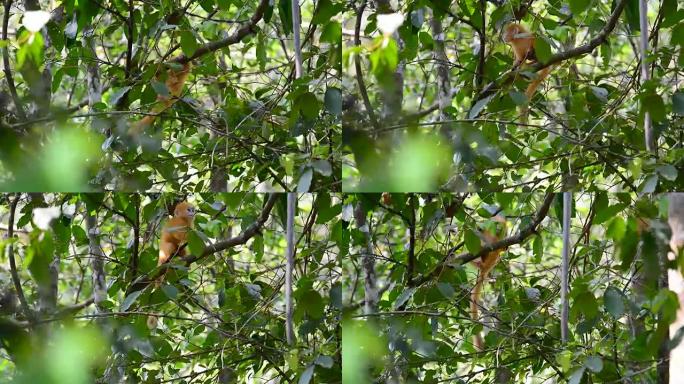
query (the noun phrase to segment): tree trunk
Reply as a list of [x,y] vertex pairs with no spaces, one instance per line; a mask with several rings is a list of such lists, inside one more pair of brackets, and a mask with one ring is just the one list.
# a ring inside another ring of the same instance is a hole
[[292,288],[293,282],[294,258],[295,247],[294,232],[294,219],[296,210],[297,198],[296,193],[291,192],[287,194],[287,217],[286,232],[287,246],[285,284],[286,316],[286,331],[287,343],[291,346],[295,344],[293,321],[293,307]]

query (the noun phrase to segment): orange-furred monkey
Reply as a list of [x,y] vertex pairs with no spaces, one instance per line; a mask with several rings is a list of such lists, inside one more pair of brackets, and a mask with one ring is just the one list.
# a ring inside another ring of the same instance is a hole
[[177,70],[170,68],[167,71],[167,78],[165,83],[169,92],[168,96],[159,95],[157,98],[157,103],[150,111],[151,114],[146,116],[138,122],[132,124],[129,130],[129,134],[133,135],[137,135],[143,132],[145,128],[150,127],[159,114],[173,105],[177,101],[179,96],[180,96],[191,69],[191,63],[184,63],[181,69]]
[[[180,248],[186,243],[187,235],[192,228],[195,212],[195,207],[184,201],[176,205],[173,216],[167,221],[162,230],[159,247],[158,266],[164,264],[173,256],[177,254],[181,256],[185,255],[185,250]],[[147,321],[148,328],[153,329],[157,327],[157,316],[149,315]],[[163,274],[155,281],[155,287],[159,287],[163,279]]]
[[[162,230],[159,251],[158,266],[167,262],[179,249],[186,241],[188,232],[191,230],[195,213],[195,207],[184,201],[176,205],[174,212],[174,216],[167,221]],[[184,249],[179,252],[181,256],[185,254]]]
[[[503,41],[512,47],[514,55],[514,67],[525,64],[528,61],[533,63],[538,62],[534,48],[535,37],[532,33],[528,31],[526,27],[518,23],[509,23],[504,28]],[[530,100],[539,86],[550,73],[552,67],[546,67],[538,72],[536,78],[532,80],[526,90],[525,94],[528,100]]]
[[[501,248],[492,251],[482,256],[481,260],[475,264],[479,267],[478,276],[474,287],[471,293],[471,318],[475,321],[479,321],[479,300],[483,286],[490,272],[499,261],[501,253],[506,249]],[[487,231],[482,233],[482,242],[484,246],[499,241],[505,232],[505,227],[506,223],[504,219],[497,215],[493,219],[502,223],[502,228],[499,234],[494,235]],[[478,333],[473,336],[473,343],[477,351],[483,351],[483,340],[481,335]]]

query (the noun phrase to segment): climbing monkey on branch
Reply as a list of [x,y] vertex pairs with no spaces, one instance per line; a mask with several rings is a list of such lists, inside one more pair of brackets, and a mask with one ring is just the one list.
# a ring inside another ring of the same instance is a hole
[[[493,268],[498,264],[501,255],[507,248],[499,248],[483,255],[480,260],[474,262],[478,269],[478,276],[474,287],[471,293],[471,317],[474,322],[479,321],[479,302],[484,284]],[[483,246],[499,241],[505,236],[507,221],[501,216],[497,215],[492,218],[499,223],[497,232],[493,233],[487,230],[483,231],[480,235]],[[478,331],[473,337],[473,343],[477,351],[482,351],[484,343],[481,335]]]
[[[173,256],[184,256],[188,233],[192,230],[195,213],[195,208],[189,202],[184,201],[177,204],[174,210],[174,215],[163,225],[159,247],[158,266],[167,263]],[[148,328],[153,329],[157,327],[157,316],[150,315],[147,320]],[[164,275],[162,274],[155,280],[155,287],[159,287],[163,280]]]
[[152,108],[149,115],[134,123],[130,126],[129,135],[136,136],[140,134],[156,120],[157,116],[175,104],[182,92],[186,81],[190,73],[192,67],[189,61],[183,64],[176,63],[172,65],[161,65],[166,74],[166,79],[165,84],[168,91],[168,95],[158,95],[156,104]]
[[[526,27],[518,23],[509,23],[504,27],[503,34],[503,41],[511,46],[514,57],[513,68],[524,65],[528,62],[535,63],[539,61],[536,55],[534,47],[535,37]],[[550,66],[542,69],[537,73],[535,78],[531,81],[526,90],[525,94],[529,102],[538,88],[548,76],[553,68]],[[523,119],[527,116],[528,108],[523,109]]]

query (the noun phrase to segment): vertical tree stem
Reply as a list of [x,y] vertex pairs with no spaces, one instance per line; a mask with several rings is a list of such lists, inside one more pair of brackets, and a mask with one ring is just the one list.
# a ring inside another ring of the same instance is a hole
[[[639,0],[640,32],[641,69],[642,84],[650,79],[649,67],[647,62],[648,50],[648,23],[647,14],[648,10],[646,0]],[[644,124],[645,142],[646,148],[649,152],[656,153],[655,141],[650,114],[647,110],[644,115]]]
[[562,224],[563,230],[563,245],[561,271],[561,339],[563,344],[567,343],[569,330],[568,327],[568,315],[569,311],[568,298],[569,267],[570,235],[570,221],[572,201],[572,196],[571,192],[563,192],[563,220]]
[[294,218],[296,209],[297,195],[291,192],[287,194],[287,223],[286,225],[287,257],[285,279],[286,321],[286,335],[288,345],[292,346],[294,343],[293,318],[292,287],[293,283],[292,277],[294,266],[294,254],[295,250],[294,229]]

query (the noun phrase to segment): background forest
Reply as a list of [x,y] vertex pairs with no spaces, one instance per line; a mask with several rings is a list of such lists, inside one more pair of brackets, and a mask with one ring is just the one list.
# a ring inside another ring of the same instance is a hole
[[[682,88],[684,61],[684,10],[681,0],[645,1],[644,13],[640,13],[638,0],[593,1],[473,0],[376,0],[359,0],[347,11],[344,26],[343,86],[345,91],[343,181],[345,191],[509,191],[529,191],[555,184],[565,175],[566,188],[597,188],[614,191],[645,192],[681,190],[683,173],[682,124],[684,112],[684,92]],[[511,47],[503,41],[503,27],[512,21],[522,23],[535,38],[534,49],[538,63],[514,67]],[[524,95],[525,87],[548,65],[552,71],[530,100]],[[530,113],[527,121],[521,116],[524,109]]]
[[[286,289],[286,195],[229,194],[195,195],[187,199],[198,208],[194,229],[188,236],[187,254],[157,268],[158,228],[181,196],[167,195],[115,194],[7,194],[0,196],[0,231],[7,235],[0,243],[0,376],[3,382],[13,379],[18,383],[64,383],[177,382],[181,383],[290,382],[340,382],[340,329],[341,287],[337,254],[342,241],[339,198],[326,194],[300,194],[293,222],[296,261],[293,270],[292,287],[294,342],[286,342],[285,293]],[[159,318],[158,328],[150,330],[145,321],[151,313]],[[156,287],[153,281],[164,272],[163,283]]]
[[[669,353],[680,343],[684,331],[677,293],[668,289],[668,274],[671,286],[681,287],[681,274],[675,282],[673,272],[683,269],[682,256],[667,259],[672,225],[673,242],[682,246],[684,239],[684,206],[681,199],[668,211],[668,196],[637,196],[633,194],[573,193],[569,238],[568,296],[562,296],[561,237],[562,194],[542,193],[517,194],[481,193],[458,195],[400,194],[360,194],[347,196],[342,218],[350,223],[351,242],[350,257],[343,260],[344,324],[343,374],[347,382],[498,383],[680,383],[682,361]],[[506,247],[484,286],[478,318],[471,318],[471,293],[478,272],[474,265],[482,255],[501,247]],[[473,347],[473,336],[484,331],[484,348],[480,352]],[[485,242],[479,236],[483,232],[499,235],[497,243]],[[567,323],[563,320],[563,303],[567,303]],[[562,336],[564,323],[568,326],[567,336]]]
[[[299,19],[294,18],[292,0],[268,1],[223,0],[177,1],[66,0],[57,3],[28,0],[20,2],[4,1],[3,26],[0,41],[3,56],[0,93],[0,188],[4,191],[86,191],[90,190],[145,191],[194,191],[297,190],[301,192],[340,190],[339,171],[340,120],[342,97],[339,81],[341,42],[340,6],[328,0],[301,3]],[[189,65],[188,78],[173,85],[172,80]],[[295,73],[294,61],[301,61],[301,72]],[[138,125],[145,119],[156,119],[152,124]]]

